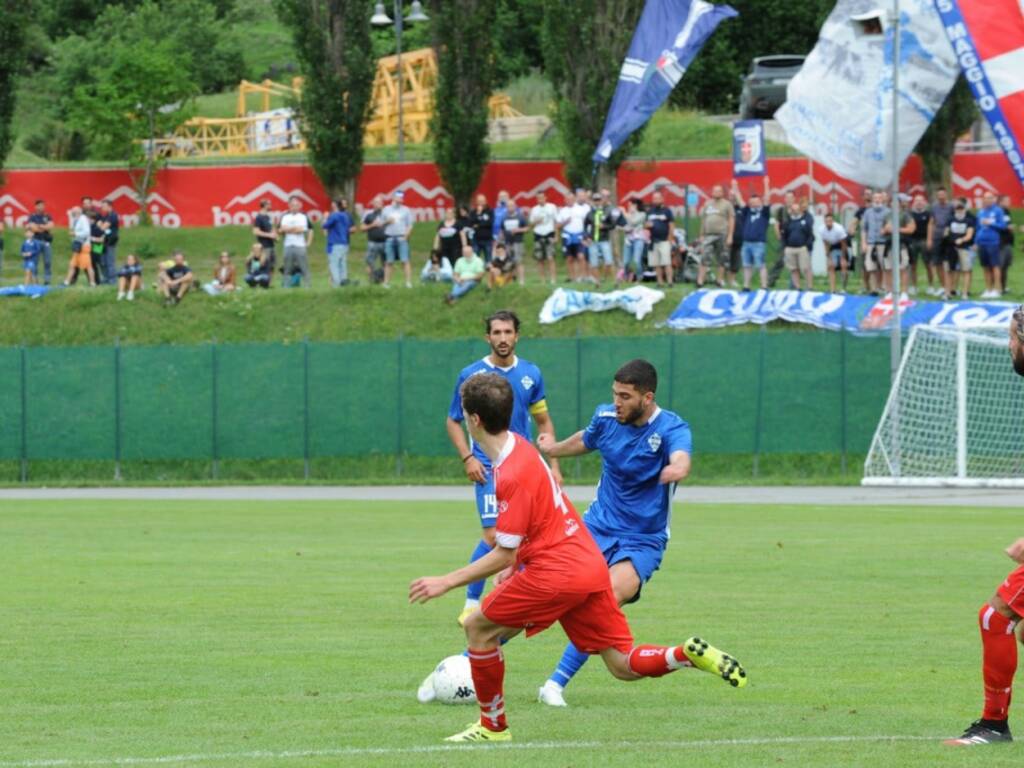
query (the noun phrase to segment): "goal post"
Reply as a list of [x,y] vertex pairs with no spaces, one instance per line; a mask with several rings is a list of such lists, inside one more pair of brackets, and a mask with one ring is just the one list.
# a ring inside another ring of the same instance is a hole
[[863,486],[939,486],[1024,488],[1024,379],[1014,374],[1009,356],[1007,332],[999,329],[958,330],[918,326],[913,328],[865,462]]

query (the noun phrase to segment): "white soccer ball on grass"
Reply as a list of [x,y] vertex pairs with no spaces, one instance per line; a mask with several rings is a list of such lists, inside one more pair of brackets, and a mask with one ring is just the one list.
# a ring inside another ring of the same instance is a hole
[[443,659],[420,687],[417,694],[418,700],[424,703],[435,701],[445,704],[475,704],[477,701],[468,657],[455,655]]

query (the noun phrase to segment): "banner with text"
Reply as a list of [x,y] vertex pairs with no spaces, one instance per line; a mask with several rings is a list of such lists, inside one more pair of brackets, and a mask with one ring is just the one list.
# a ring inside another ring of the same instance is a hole
[[[777,320],[808,324],[827,330],[845,330],[862,336],[890,331],[894,308],[891,300],[873,297],[798,291],[757,291],[746,293],[729,290],[700,290],[686,296],[667,321],[668,326],[677,329],[713,328],[750,323],[764,324]],[[908,330],[915,325],[956,328],[1007,328],[1016,305],[1003,302],[940,302],[903,300],[900,304],[902,329]]]
[[621,309],[631,314],[638,320],[644,319],[653,309],[654,305],[664,298],[664,292],[643,286],[634,286],[630,288],[603,293],[557,288],[545,302],[539,314],[540,324],[551,324],[566,317],[588,311],[599,312],[614,309]]

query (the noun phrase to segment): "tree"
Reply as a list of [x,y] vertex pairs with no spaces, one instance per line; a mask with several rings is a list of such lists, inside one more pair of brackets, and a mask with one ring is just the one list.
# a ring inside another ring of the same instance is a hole
[[495,74],[494,28],[497,16],[497,0],[431,0],[431,21],[438,64],[438,81],[435,93],[432,125],[434,158],[443,182],[458,203],[467,203],[478,185],[489,157],[489,148],[486,142],[488,126],[488,101],[493,89]]
[[979,116],[975,101],[965,78],[961,75],[932,122],[917,144],[915,151],[922,159],[924,181],[930,195],[934,188],[941,186],[951,188],[951,169],[956,140],[967,131]]
[[351,201],[354,196],[355,184],[363,165],[363,142],[365,127],[369,117],[376,62],[371,53],[370,21],[373,5],[365,0],[276,0],[278,16],[291,30],[298,58],[305,77],[298,108],[301,129],[308,148],[310,162],[325,189],[333,197],[342,195]]
[[189,117],[192,99],[198,90],[193,74],[173,40],[151,38],[146,21],[151,14],[159,12],[155,5],[148,3],[139,8],[106,42],[102,59],[93,61],[90,68],[91,81],[75,86],[69,104],[68,124],[74,129],[90,137],[90,144],[101,158],[126,161],[141,210],[140,221],[149,221],[145,201],[156,182],[156,172],[163,162],[159,154],[147,140],[168,136]]
[[16,102],[16,82],[23,69],[25,58],[25,39],[26,19],[30,16],[31,4],[27,10],[24,3],[14,0],[2,0],[0,6],[3,10],[3,22],[0,26],[0,172],[15,139],[12,124]]
[[[553,85],[556,99],[554,121],[559,131],[566,176],[572,186],[590,185],[593,169],[592,156],[598,144],[617,83],[622,61],[629,47],[643,4],[632,0],[579,0],[571,3],[548,3],[544,6],[542,36],[545,70]],[[643,134],[639,129],[612,156],[601,168],[598,181],[601,186],[613,186],[615,171]]]

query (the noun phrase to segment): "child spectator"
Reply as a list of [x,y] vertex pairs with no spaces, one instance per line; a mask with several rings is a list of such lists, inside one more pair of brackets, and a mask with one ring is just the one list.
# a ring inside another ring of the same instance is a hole
[[21,254],[23,261],[23,267],[25,272],[24,281],[25,286],[35,283],[35,275],[37,271],[39,257],[42,251],[41,243],[35,239],[35,234],[33,229],[29,228],[25,232],[25,239],[21,247]]
[[125,263],[117,273],[118,285],[118,290],[117,301],[125,299],[133,302],[135,291],[141,289],[142,271],[142,267],[137,257],[134,253],[130,253],[127,257]]
[[78,271],[83,271],[87,274],[90,286],[95,286],[96,282],[91,259],[91,223],[81,207],[76,206],[71,209],[70,219],[72,226],[72,255],[64,285],[69,286],[77,277]]
[[493,246],[492,258],[488,268],[488,289],[502,286],[514,280],[517,267],[517,263],[504,244],[499,242]]
[[203,288],[209,295],[219,295],[232,292],[237,289],[236,280],[236,271],[231,261],[228,251],[222,251],[220,255],[218,265],[214,272],[214,277],[213,281],[204,285]]
[[254,243],[246,263],[246,274],[244,278],[247,285],[251,287],[261,287],[265,289],[270,288],[272,266],[266,250],[258,243]]
[[421,282],[443,282],[448,283],[452,282],[453,274],[453,268],[449,258],[436,248],[430,252],[430,258],[425,265],[421,273]]

